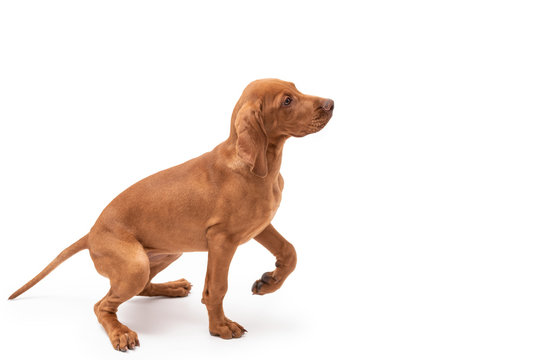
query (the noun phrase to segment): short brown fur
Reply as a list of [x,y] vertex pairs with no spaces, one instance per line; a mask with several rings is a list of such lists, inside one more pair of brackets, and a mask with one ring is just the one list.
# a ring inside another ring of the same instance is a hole
[[290,136],[300,137],[321,130],[332,116],[333,101],[300,93],[292,83],[274,79],[256,80],[248,85],[233,110],[230,137],[211,151],[175,167],[159,172],[136,183],[123,192],[106,207],[88,234],[65,250],[39,274],[10,297],[14,298],[33,286],[62,262],[77,252],[87,248],[98,272],[110,279],[111,290],[94,307],[98,320],[106,331],[114,348],[123,351],[139,345],[137,334],[118,321],[116,313],[119,305],[136,295],[182,297],[189,293],[192,285],[184,279],[160,284],[152,283],[152,278],[185,252],[208,251],[208,263],[202,301],[207,306],[210,334],[227,339],[239,337],[246,331],[243,327],[225,316],[222,304],[227,288],[228,268],[237,247],[253,238],[277,257],[276,269],[266,273],[252,285],[253,294],[263,295],[278,290],[296,265],[296,253],[294,248],[270,223],[279,206],[284,182],[280,173],[283,145]]

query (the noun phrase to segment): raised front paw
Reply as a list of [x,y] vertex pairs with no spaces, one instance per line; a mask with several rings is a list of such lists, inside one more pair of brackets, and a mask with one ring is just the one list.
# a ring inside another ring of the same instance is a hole
[[237,338],[241,337],[247,330],[237,323],[226,318],[225,317],[225,321],[214,324],[210,324],[210,334],[214,336],[218,336],[224,339],[228,339]]
[[281,287],[281,281],[276,280],[272,272],[267,272],[262,275],[261,279],[255,281],[251,289],[253,294],[259,295],[263,295],[268,293],[272,293]]

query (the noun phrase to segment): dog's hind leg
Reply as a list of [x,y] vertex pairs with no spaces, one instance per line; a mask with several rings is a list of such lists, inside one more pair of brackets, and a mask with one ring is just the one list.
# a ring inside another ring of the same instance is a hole
[[[191,289],[191,285],[186,279],[179,279],[179,280],[162,283],[153,283],[149,281],[141,293],[137,294],[141,296],[155,296],[178,297],[184,297],[188,295]],[[150,280],[169,265],[180,257],[182,253],[178,254],[162,255],[150,256]]]
[[119,305],[141,292],[148,282],[150,273],[149,260],[141,244],[134,238],[128,235],[121,239],[115,238],[110,233],[97,240],[93,239],[90,254],[99,273],[109,278],[111,287],[106,296],[93,307],[99,321],[106,331],[113,346],[116,350],[125,351],[139,345],[138,337],[136,333],[118,321],[116,313]]

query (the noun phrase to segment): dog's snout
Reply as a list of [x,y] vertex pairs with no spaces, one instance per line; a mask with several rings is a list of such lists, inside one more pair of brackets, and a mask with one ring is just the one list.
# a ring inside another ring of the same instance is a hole
[[332,111],[334,108],[334,101],[331,99],[326,99],[323,104],[322,108],[326,111]]

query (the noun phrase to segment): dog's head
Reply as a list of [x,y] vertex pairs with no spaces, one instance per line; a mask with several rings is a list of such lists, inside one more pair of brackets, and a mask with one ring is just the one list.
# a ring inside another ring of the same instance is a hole
[[233,113],[231,126],[237,137],[236,146],[238,156],[249,165],[252,172],[256,175],[262,177],[266,176],[268,170],[267,165],[266,154],[268,143],[292,136],[300,137],[320,131],[328,122],[332,116],[334,105],[333,100],[303,94],[297,90],[294,84],[276,79],[265,79],[254,81],[248,85],[237,103]]

